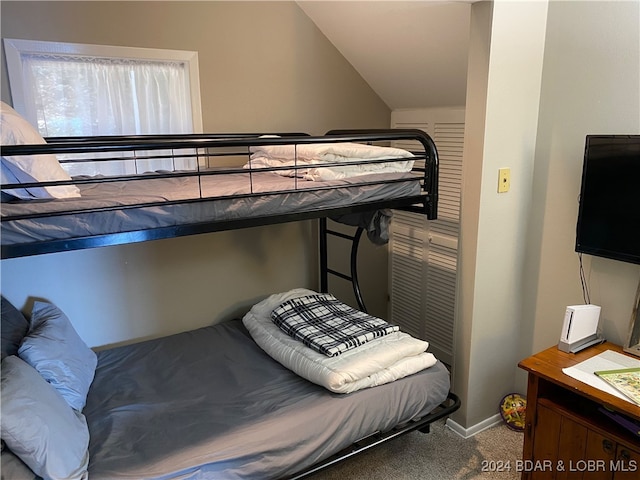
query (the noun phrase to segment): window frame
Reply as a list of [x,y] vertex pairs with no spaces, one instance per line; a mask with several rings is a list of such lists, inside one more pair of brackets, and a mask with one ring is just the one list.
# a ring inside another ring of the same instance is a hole
[[198,53],[193,51],[117,46],[55,42],[4,38],[4,44],[11,95],[14,109],[35,125],[37,120],[35,113],[28,111],[25,100],[22,61],[22,55],[44,54],[94,57],[146,61],[175,61],[184,62],[187,67],[193,129],[193,133],[203,133],[202,115],[199,76]]

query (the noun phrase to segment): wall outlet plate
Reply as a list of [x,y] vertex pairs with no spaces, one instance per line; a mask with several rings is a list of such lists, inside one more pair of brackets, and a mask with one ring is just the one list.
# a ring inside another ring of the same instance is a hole
[[498,189],[498,193],[504,193],[509,191],[510,187],[510,168],[500,168],[499,170]]

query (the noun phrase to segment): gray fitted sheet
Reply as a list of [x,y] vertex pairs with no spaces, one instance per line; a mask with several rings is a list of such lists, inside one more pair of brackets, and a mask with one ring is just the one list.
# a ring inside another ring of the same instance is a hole
[[[153,174],[141,175],[142,181],[80,184],[81,198],[27,201],[3,203],[1,213],[3,217],[33,213],[62,212],[71,210],[104,207],[125,207],[130,205],[198,198],[197,202],[148,206],[128,209],[122,208],[106,211],[2,222],[0,237],[3,245],[8,245],[50,240],[67,239],[192,224],[316,210],[365,202],[419,195],[421,190],[419,178],[412,174],[369,174],[331,182],[315,182],[281,176],[271,172],[255,172],[193,177],[153,178]],[[361,185],[366,182],[381,181],[403,178],[412,181]],[[294,193],[264,194],[294,189]],[[337,186],[342,188],[317,190],[328,186]],[[231,195],[251,195],[232,199]]]
[[444,401],[449,389],[449,373],[440,362],[433,367],[395,382],[346,395],[332,393],[297,376],[266,355],[253,341],[239,319],[189,332],[99,352],[98,367],[84,411],[91,433],[89,475],[92,480],[160,478],[217,479],[276,479],[301,470],[341,450],[359,439],[377,431],[385,431],[400,423],[422,416]]

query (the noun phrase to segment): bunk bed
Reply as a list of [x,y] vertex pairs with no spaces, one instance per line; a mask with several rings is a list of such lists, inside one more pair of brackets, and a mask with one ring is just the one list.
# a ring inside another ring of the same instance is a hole
[[[304,375],[307,368],[276,361],[264,343],[280,336],[268,314],[286,301],[326,294],[329,274],[351,280],[360,311],[366,312],[357,278],[356,261],[359,242],[364,233],[374,242],[385,243],[389,209],[404,209],[437,218],[438,156],[433,140],[420,130],[339,130],[319,137],[296,133],[49,138],[45,144],[2,145],[2,160],[13,159],[13,166],[42,157],[65,163],[134,165],[121,174],[44,178],[34,174],[8,183],[3,173],[0,241],[3,259],[167,238],[292,221],[319,219],[320,292],[299,289],[274,294],[256,305],[243,318],[192,331],[98,352],[84,407],[73,411],[86,422],[88,477],[97,479],[134,478],[303,478],[386,441],[415,430],[428,431],[430,424],[458,410],[460,401],[450,390],[448,368],[434,358],[414,371],[343,391]],[[34,327],[3,298],[3,388],[6,358],[14,358]],[[351,262],[348,274],[328,268],[327,236],[344,236],[352,241]],[[26,468],[7,448],[3,450],[3,470]],[[329,227],[327,218],[355,226],[352,237]],[[362,346],[397,341],[410,342],[400,331]],[[397,143],[411,145],[411,152],[398,152]],[[294,341],[284,333],[276,348]],[[56,319],[65,318],[52,304],[48,307]],[[145,170],[141,165],[162,165],[162,169]],[[423,343],[419,356],[428,357]],[[5,334],[12,338],[5,349]],[[267,330],[255,333],[261,323]]]

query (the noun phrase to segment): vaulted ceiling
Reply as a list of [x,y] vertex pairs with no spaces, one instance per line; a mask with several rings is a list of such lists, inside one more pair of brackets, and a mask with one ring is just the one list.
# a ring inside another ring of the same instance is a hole
[[429,0],[399,1],[312,1],[302,0],[297,3],[324,34],[378,94],[391,109],[460,106],[465,104],[471,1],[452,1],[446,2]]

